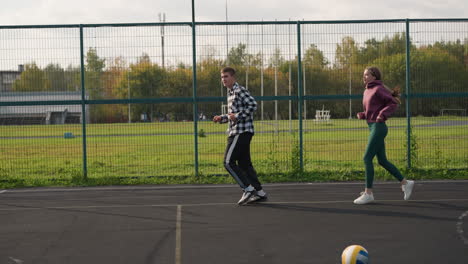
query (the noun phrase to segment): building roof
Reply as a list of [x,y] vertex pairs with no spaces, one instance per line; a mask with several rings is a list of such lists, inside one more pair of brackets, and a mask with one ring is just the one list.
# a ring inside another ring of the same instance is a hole
[[79,91],[74,92],[70,91],[64,92],[53,92],[48,91],[44,92],[0,92],[0,101],[46,101],[69,100],[81,100],[81,92]]
[[[39,101],[56,101],[77,100],[81,100],[81,92],[0,92],[0,102],[16,102]],[[32,106],[0,106],[0,115],[34,114],[40,114],[48,112],[62,112],[66,110],[72,113],[81,113],[81,105],[34,105]]]

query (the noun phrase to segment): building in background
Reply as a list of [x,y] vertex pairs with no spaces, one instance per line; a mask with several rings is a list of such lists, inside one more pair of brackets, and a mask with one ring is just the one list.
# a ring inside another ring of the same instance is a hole
[[8,92],[12,91],[12,87],[14,82],[19,79],[21,74],[24,70],[24,65],[18,65],[18,70],[16,71],[0,71],[0,93],[4,92]]
[[[56,124],[79,123],[83,122],[82,108],[81,104],[73,104],[69,105],[26,105],[4,106],[0,106],[0,125],[22,125],[45,124]],[[0,102],[26,102],[49,101],[67,101],[72,100],[77,102],[81,100],[81,92],[0,92]],[[86,121],[89,122],[89,105],[86,105]]]

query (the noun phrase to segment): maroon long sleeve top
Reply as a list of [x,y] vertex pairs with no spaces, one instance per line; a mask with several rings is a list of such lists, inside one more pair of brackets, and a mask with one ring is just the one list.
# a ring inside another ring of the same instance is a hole
[[358,112],[358,119],[366,119],[368,123],[385,122],[393,113],[397,109],[398,103],[396,99],[392,95],[390,91],[384,87],[381,80],[375,80],[368,83],[364,92],[363,97],[363,106],[364,112]]

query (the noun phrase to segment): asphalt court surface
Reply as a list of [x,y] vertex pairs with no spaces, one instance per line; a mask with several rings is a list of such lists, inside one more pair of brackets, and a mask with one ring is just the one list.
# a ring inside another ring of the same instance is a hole
[[353,201],[364,187],[364,183],[268,184],[264,186],[270,198],[267,202],[243,206],[235,204],[241,195],[240,189],[233,185],[205,185],[94,187],[88,188],[43,188],[0,190],[0,263],[154,263],[183,264],[220,263],[340,263],[340,255],[345,247],[352,244],[360,244],[369,251],[371,263],[382,264],[389,263],[439,263],[468,264],[468,181],[418,181],[411,201],[404,201],[398,182],[376,183],[374,189],[375,203],[367,205],[353,205]]

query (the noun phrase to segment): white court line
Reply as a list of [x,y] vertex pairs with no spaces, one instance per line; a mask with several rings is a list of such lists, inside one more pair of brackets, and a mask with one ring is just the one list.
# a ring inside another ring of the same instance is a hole
[[15,262],[13,263],[21,264],[25,262],[23,261],[22,260],[11,257],[8,258],[13,261]]
[[7,192],[7,190],[0,190],[0,194],[3,193]]
[[[152,204],[130,205],[93,205],[71,206],[62,206],[40,207],[35,207],[28,205],[18,205],[24,207],[14,207],[17,205],[3,205],[6,206],[11,206],[14,208],[0,208],[0,211],[12,211],[35,210],[52,210],[81,209],[120,208],[133,208],[162,207],[175,207],[179,206],[190,207],[213,206],[227,206],[240,207],[235,203],[231,202],[229,203],[208,203],[186,204]],[[352,200],[334,200],[330,201],[286,201],[264,202],[260,204],[273,204],[271,205],[278,204],[330,204],[347,203],[352,204]],[[379,203],[392,202],[402,203],[421,202],[457,202],[468,201],[468,197],[467,199],[439,199],[417,200],[412,200],[408,201],[402,200],[375,200]],[[247,205],[250,206],[256,206],[254,205]]]
[[460,237],[466,246],[467,244],[468,246],[468,238],[464,236],[463,225],[463,221],[466,216],[468,216],[468,211],[466,211],[457,219],[459,220],[456,225],[457,233]]
[[176,227],[176,236],[175,255],[175,264],[181,264],[181,227],[182,209],[182,205],[177,205]]

